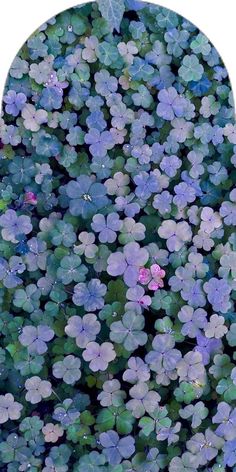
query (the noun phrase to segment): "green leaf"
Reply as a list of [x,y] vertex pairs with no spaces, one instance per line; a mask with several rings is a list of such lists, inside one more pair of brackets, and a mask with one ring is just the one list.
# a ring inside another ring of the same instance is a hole
[[103,432],[113,428],[115,423],[115,415],[113,415],[113,412],[109,409],[104,409],[100,411],[97,417],[97,425],[99,429],[100,432]]
[[97,429],[101,432],[107,431],[113,429],[116,424],[117,433],[124,435],[129,434],[132,430],[135,419],[130,412],[126,410],[122,407],[117,408],[115,407],[109,407],[111,408],[102,409],[99,413],[97,417]]
[[17,350],[17,348],[15,344],[9,344],[8,346],[7,344],[6,350],[10,353],[11,357],[15,357],[14,356]]
[[149,417],[144,417],[139,421],[139,425],[141,429],[142,427],[142,432],[146,437],[150,436],[151,432],[153,432],[155,428],[155,424],[154,420]]
[[118,33],[120,30],[120,24],[122,20],[125,9],[124,0],[97,0],[98,6],[102,16],[108,23],[112,31],[115,29]]
[[125,435],[131,433],[135,419],[129,411],[125,410],[118,414],[116,420],[117,431],[119,434],[123,434]]
[[84,425],[89,426],[93,425],[95,422],[95,420],[92,414],[87,410],[86,410],[82,412],[80,416],[80,420]]

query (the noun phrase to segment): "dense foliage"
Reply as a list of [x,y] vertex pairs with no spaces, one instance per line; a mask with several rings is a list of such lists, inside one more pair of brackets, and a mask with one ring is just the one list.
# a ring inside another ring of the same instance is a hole
[[169,10],[134,0],[100,0],[64,12],[51,19],[29,38],[13,61],[4,92],[1,123],[0,244],[0,394],[0,467],[2,472],[157,472],[236,471],[236,314],[234,306],[236,295],[236,189],[236,132],[232,94],[226,70],[216,50],[195,26]]

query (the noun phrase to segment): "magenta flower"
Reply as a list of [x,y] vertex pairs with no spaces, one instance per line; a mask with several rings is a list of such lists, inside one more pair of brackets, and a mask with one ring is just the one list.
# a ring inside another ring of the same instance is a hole
[[24,195],[24,202],[25,204],[36,205],[37,203],[37,195],[36,197],[35,193],[31,192],[26,192]]
[[158,264],[154,264],[149,268],[151,269],[145,268],[140,268],[139,273],[139,279],[138,279],[141,284],[146,285],[148,284],[148,288],[151,290],[155,291],[164,286],[164,281],[162,280],[165,276],[165,272]]

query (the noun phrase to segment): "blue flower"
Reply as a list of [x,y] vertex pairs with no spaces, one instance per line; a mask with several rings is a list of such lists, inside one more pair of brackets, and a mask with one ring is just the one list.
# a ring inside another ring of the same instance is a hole
[[54,109],[60,109],[62,104],[63,97],[62,93],[58,88],[54,87],[49,87],[51,88],[45,88],[42,93],[40,101],[40,105],[48,111],[52,111]]
[[198,81],[193,81],[189,82],[189,86],[190,90],[194,93],[195,96],[205,96],[205,95],[211,87],[212,86],[212,82],[210,81],[206,75],[203,75],[201,79]]
[[62,148],[62,144],[61,143],[56,136],[45,132],[45,131],[42,130],[33,138],[32,143],[35,145],[37,154],[48,157],[55,156],[57,156],[60,152]]
[[99,110],[95,110],[94,112],[93,110],[86,120],[87,126],[90,128],[94,128],[101,132],[107,127],[107,124],[105,120],[104,119],[104,113]]
[[84,218],[88,218],[92,216],[101,208],[107,205],[109,201],[106,195],[106,188],[103,184],[95,182],[89,177],[85,175],[81,175],[76,181],[71,181],[67,184],[66,189],[67,196],[71,198],[69,207],[72,215],[77,216],[81,215],[83,219]]
[[143,80],[147,81],[152,78],[152,77],[154,73],[154,68],[150,65],[144,60],[140,58],[135,58],[133,63],[128,69],[131,76],[133,80]]

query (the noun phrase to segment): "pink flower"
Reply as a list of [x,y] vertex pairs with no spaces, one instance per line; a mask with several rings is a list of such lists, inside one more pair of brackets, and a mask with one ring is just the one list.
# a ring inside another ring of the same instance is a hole
[[148,288],[151,290],[155,291],[164,286],[164,283],[162,279],[165,277],[165,272],[158,264],[154,264],[149,268],[151,269],[144,268],[144,267],[139,270],[139,279],[138,279],[141,284],[146,285],[148,284]]
[[141,284],[146,285],[150,280],[150,273],[151,275],[150,269],[144,268],[140,268],[139,273],[139,279],[138,279]]
[[24,196],[24,203],[34,205],[38,204],[37,203],[37,196],[32,192],[26,192]]

